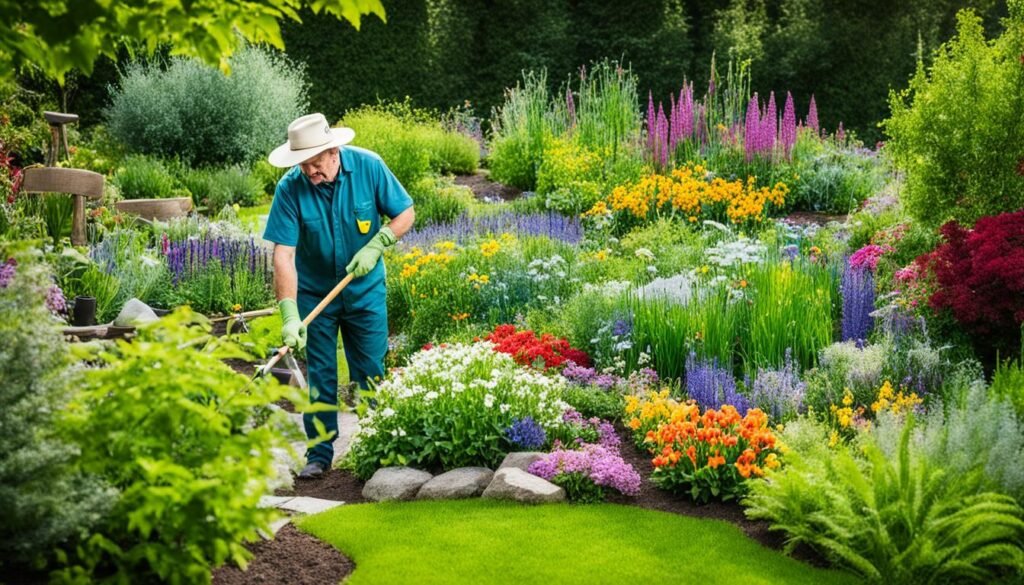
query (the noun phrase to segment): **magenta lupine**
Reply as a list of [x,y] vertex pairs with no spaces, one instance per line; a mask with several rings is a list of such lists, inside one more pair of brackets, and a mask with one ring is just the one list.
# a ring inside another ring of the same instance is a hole
[[776,100],[772,90],[766,109],[765,117],[762,121],[762,135],[764,142],[763,150],[770,156],[775,147],[778,134],[778,124]]
[[658,160],[663,168],[667,167],[669,158],[668,132],[667,121],[664,111],[663,106],[659,105],[658,113],[657,126],[658,152]]
[[843,127],[843,123],[840,122],[837,129],[835,137],[837,142],[841,143],[845,143],[845,131]]
[[816,134],[820,134],[820,128],[816,103],[813,93],[810,99],[809,111],[806,122],[806,126],[812,129]]
[[681,131],[684,139],[688,139],[692,137],[694,130],[694,110],[693,87],[693,82],[691,82],[687,86],[684,82],[684,92],[680,94],[683,95],[681,111],[682,123],[682,127]]
[[566,94],[566,103],[568,114],[570,128],[575,127],[576,123],[576,114],[574,100],[573,95],[571,89],[567,87]]
[[797,133],[794,101],[791,93],[787,91],[787,98],[785,103],[780,136],[785,153],[788,158],[795,143]]
[[668,117],[668,142],[669,150],[674,153],[678,137],[677,131],[678,123],[678,109],[674,98],[674,94],[670,94],[670,107]]
[[748,103],[746,115],[746,122],[744,134],[744,143],[747,162],[751,161],[759,149],[758,141],[760,132],[760,122],[758,94],[755,92]]
[[647,115],[648,147],[649,152],[653,153],[656,137],[656,124],[657,120],[653,103],[653,97],[651,92],[649,90],[649,99]]

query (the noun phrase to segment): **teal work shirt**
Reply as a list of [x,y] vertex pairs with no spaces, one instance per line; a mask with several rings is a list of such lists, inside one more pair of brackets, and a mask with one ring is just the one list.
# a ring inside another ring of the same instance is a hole
[[[377,154],[359,147],[343,146],[340,152],[341,167],[336,181],[314,186],[297,165],[288,171],[278,183],[263,238],[272,242],[296,248],[295,260],[298,277],[299,295],[326,296],[347,273],[345,269],[355,254],[377,234],[381,227],[381,214],[393,218],[412,206],[413,202],[407,192]],[[385,301],[385,270],[383,261],[379,261],[370,273],[351,282],[341,294],[344,306],[349,309],[368,309]]]

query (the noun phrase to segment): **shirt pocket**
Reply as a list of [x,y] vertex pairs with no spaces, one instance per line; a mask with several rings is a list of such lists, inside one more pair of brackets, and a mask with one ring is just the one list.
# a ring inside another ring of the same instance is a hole
[[375,207],[372,202],[367,202],[356,206],[354,212],[354,222],[355,234],[358,239],[367,239],[378,232],[379,215]]

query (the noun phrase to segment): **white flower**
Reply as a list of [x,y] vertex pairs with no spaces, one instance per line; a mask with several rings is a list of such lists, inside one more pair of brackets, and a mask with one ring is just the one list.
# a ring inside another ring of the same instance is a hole
[[508,404],[504,403],[499,406],[500,411],[504,414],[505,413],[506,413],[510,410],[511,406]]
[[391,417],[395,415],[395,412],[391,407],[387,407],[381,411],[381,417],[383,418],[387,418]]
[[437,398],[439,394],[435,391],[430,391],[425,394],[425,400],[429,402]]
[[494,404],[495,401],[495,397],[489,393],[485,395],[484,400],[484,404],[486,408],[492,408]]
[[635,256],[648,261],[652,261],[656,258],[652,251],[647,248],[642,247],[635,250]]

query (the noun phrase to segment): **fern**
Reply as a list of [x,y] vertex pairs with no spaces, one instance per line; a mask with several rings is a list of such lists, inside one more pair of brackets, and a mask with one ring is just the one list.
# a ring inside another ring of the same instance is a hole
[[[887,452],[873,435],[867,435],[855,448],[841,445],[833,451],[823,447],[825,430],[818,426],[820,446],[809,446],[802,440],[805,451],[790,450],[786,467],[770,476],[768,481],[754,483],[750,496],[744,501],[750,518],[770,521],[772,530],[785,532],[787,552],[802,543],[812,547],[836,564],[859,574],[869,581],[896,584],[951,582],[998,582],[1024,571],[1024,510],[1014,498],[985,490],[981,468],[966,472],[944,469],[938,459],[925,456],[916,438],[914,417],[907,417],[894,452]],[[797,432],[805,435],[810,421],[803,420]]]

